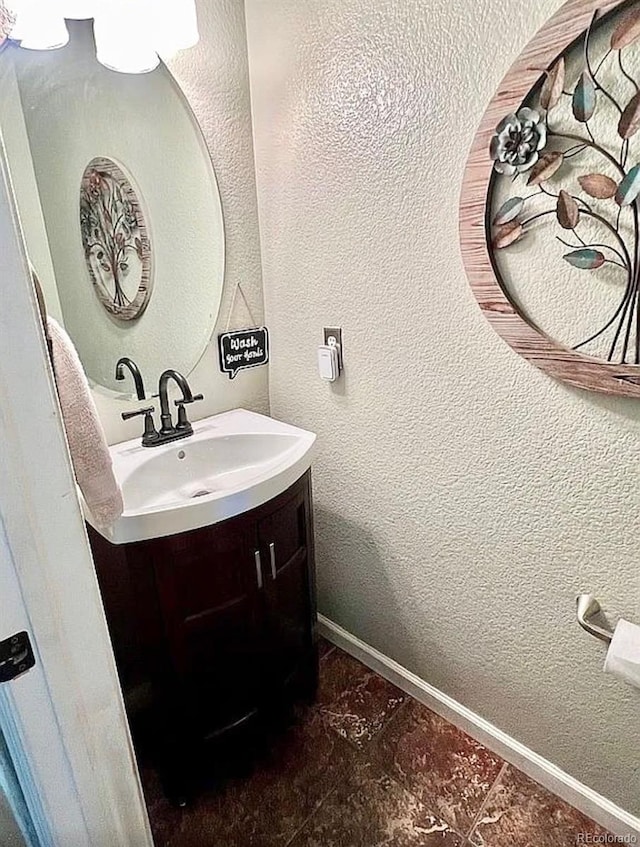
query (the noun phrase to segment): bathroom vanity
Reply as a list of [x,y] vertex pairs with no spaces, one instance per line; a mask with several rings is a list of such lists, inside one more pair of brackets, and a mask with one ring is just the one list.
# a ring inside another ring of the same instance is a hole
[[111,447],[114,467],[123,486],[125,512],[110,532],[117,544],[88,524],[89,536],[124,696],[135,738],[143,735],[162,771],[167,791],[177,800],[185,796],[194,762],[224,749],[232,752],[300,699],[313,699],[317,681],[315,576],[310,461],[314,435],[260,415],[237,410],[194,423],[193,437],[149,450],[136,441]]
[[[310,472],[281,495],[247,513],[212,526],[163,538],[115,546],[89,526],[90,540],[125,699],[133,721],[146,718],[154,724],[159,755],[170,770],[185,765],[201,745],[222,740],[227,733],[238,736],[245,724],[249,728],[296,698],[313,698],[317,680],[317,656],[314,635],[316,613]],[[175,784],[181,780],[179,772],[167,775]]]

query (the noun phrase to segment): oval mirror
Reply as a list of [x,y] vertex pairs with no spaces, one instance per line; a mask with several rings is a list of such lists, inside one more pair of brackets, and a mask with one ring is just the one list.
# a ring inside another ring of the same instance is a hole
[[149,394],[155,390],[161,371],[171,367],[188,376],[210,342],[220,306],[224,273],[224,233],[221,203],[213,167],[199,125],[176,82],[164,64],[151,73],[136,75],[117,74],[96,62],[91,22],[69,22],[71,42],[60,51],[36,52],[9,47],[0,56],[0,118],[29,255],[43,285],[49,313],[62,321],[75,345],[91,383],[111,391],[131,393],[131,385],[115,380],[116,360],[126,355],[140,367]]

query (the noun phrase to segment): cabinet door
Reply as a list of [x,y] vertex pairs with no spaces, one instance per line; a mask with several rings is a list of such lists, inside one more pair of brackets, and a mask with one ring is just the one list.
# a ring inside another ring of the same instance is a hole
[[240,722],[255,712],[259,703],[268,657],[264,637],[264,595],[261,587],[255,522],[241,517],[215,526],[159,541],[154,554],[157,584],[172,664],[179,683],[177,698],[185,698],[178,706],[194,724],[188,728],[205,735],[212,735]]
[[314,608],[312,579],[309,571],[310,531],[309,509],[306,484],[300,484],[296,489],[296,493],[273,513],[259,522],[258,528],[260,545],[264,564],[267,626],[274,670],[279,683],[286,683],[299,669],[301,662],[307,661],[313,646],[313,626]]
[[154,572],[147,542],[124,545],[112,545],[88,524],[88,534],[123,693],[130,718],[149,702],[155,679],[165,671],[164,636],[161,613],[158,607]]

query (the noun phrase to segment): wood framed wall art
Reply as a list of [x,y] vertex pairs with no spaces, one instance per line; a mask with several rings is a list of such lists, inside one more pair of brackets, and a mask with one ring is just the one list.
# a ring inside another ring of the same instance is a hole
[[130,321],[139,318],[147,307],[152,291],[152,258],[150,241],[138,194],[121,166],[109,158],[97,156],[88,164],[82,178],[80,194],[80,227],[86,264],[96,295],[109,314],[121,321]]
[[569,0],[532,40],[504,78],[489,105],[473,143],[463,183],[460,214],[461,249],[470,285],[483,313],[497,332],[515,351],[551,375],[581,388],[612,394],[640,397],[640,0]]

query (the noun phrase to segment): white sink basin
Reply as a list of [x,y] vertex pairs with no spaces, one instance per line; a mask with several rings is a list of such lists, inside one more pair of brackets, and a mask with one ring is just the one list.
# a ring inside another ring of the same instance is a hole
[[[258,414],[239,409],[195,422],[193,436],[161,446],[149,448],[141,447],[140,438],[110,447],[115,474],[122,487],[125,511],[109,530],[98,530],[107,539],[116,544],[166,536],[213,524],[255,508],[283,492],[309,469],[316,435]],[[87,521],[98,529],[84,501],[83,508]]]

